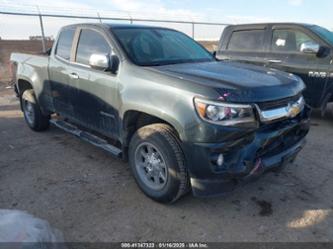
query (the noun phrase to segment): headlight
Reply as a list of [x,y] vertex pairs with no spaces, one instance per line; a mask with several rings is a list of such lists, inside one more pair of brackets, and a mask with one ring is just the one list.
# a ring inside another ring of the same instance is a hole
[[202,119],[208,122],[225,126],[244,126],[257,127],[257,122],[254,113],[253,107],[251,105],[235,104],[213,101],[206,100],[198,98],[195,98],[194,101],[197,112]]

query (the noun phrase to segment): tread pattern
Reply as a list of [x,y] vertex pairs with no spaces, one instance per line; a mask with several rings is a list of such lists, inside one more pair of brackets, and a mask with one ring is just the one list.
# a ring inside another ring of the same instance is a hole
[[36,102],[32,105],[34,105],[35,113],[35,123],[32,128],[29,124],[28,124],[30,128],[34,130],[35,131],[41,131],[45,130],[49,127],[49,123],[50,115],[46,116],[41,112],[40,107],[36,99],[33,89],[28,89],[24,91],[21,96],[21,102],[23,103],[24,94],[28,91],[28,93],[30,96],[34,98],[34,102]]
[[185,163],[184,155],[180,145],[179,139],[176,135],[174,130],[170,126],[166,124],[161,123],[159,124],[153,124],[145,127],[148,127],[158,132],[162,135],[164,136],[171,146],[175,154],[178,164],[180,172],[179,171],[180,177],[179,176],[180,181],[180,185],[179,190],[177,194],[171,202],[171,203],[176,201],[177,200],[182,196],[188,192],[189,188],[189,179]]
[[173,198],[165,203],[173,203],[185,194],[190,190],[190,183],[185,161],[184,154],[181,147],[180,142],[175,130],[167,124],[161,123],[153,123],[139,128],[133,136],[132,139],[136,139],[137,136],[145,138],[152,134],[157,133],[164,138],[171,148],[173,155],[175,155],[175,160],[177,164],[178,168],[177,173],[177,178],[180,183],[176,194],[170,198]]

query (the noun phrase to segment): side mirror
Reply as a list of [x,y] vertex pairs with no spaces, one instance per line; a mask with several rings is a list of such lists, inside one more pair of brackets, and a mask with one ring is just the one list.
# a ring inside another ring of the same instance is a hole
[[111,73],[116,74],[118,70],[119,66],[119,59],[117,55],[111,55],[110,57],[109,70]]
[[305,42],[301,44],[300,51],[304,53],[313,54],[318,54],[320,49],[320,45],[316,43],[312,42]]
[[110,61],[108,56],[103,54],[92,54],[89,59],[89,64],[91,67],[96,69],[105,71],[105,70],[109,69],[110,65]]

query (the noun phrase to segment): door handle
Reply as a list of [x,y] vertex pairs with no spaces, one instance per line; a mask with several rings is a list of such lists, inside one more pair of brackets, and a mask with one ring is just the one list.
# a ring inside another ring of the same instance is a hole
[[75,79],[79,79],[79,75],[75,73],[70,73],[69,76],[70,78]]
[[280,63],[283,61],[281,60],[270,59],[269,61],[268,59],[268,62],[273,63]]

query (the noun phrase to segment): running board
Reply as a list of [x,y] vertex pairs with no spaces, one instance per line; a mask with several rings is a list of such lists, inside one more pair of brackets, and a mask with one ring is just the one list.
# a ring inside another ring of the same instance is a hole
[[77,127],[65,121],[61,120],[50,119],[50,123],[63,130],[74,135],[83,140],[95,146],[105,150],[106,151],[117,157],[121,157],[122,150],[111,144],[110,144],[105,140],[101,138],[86,131],[81,130]]

